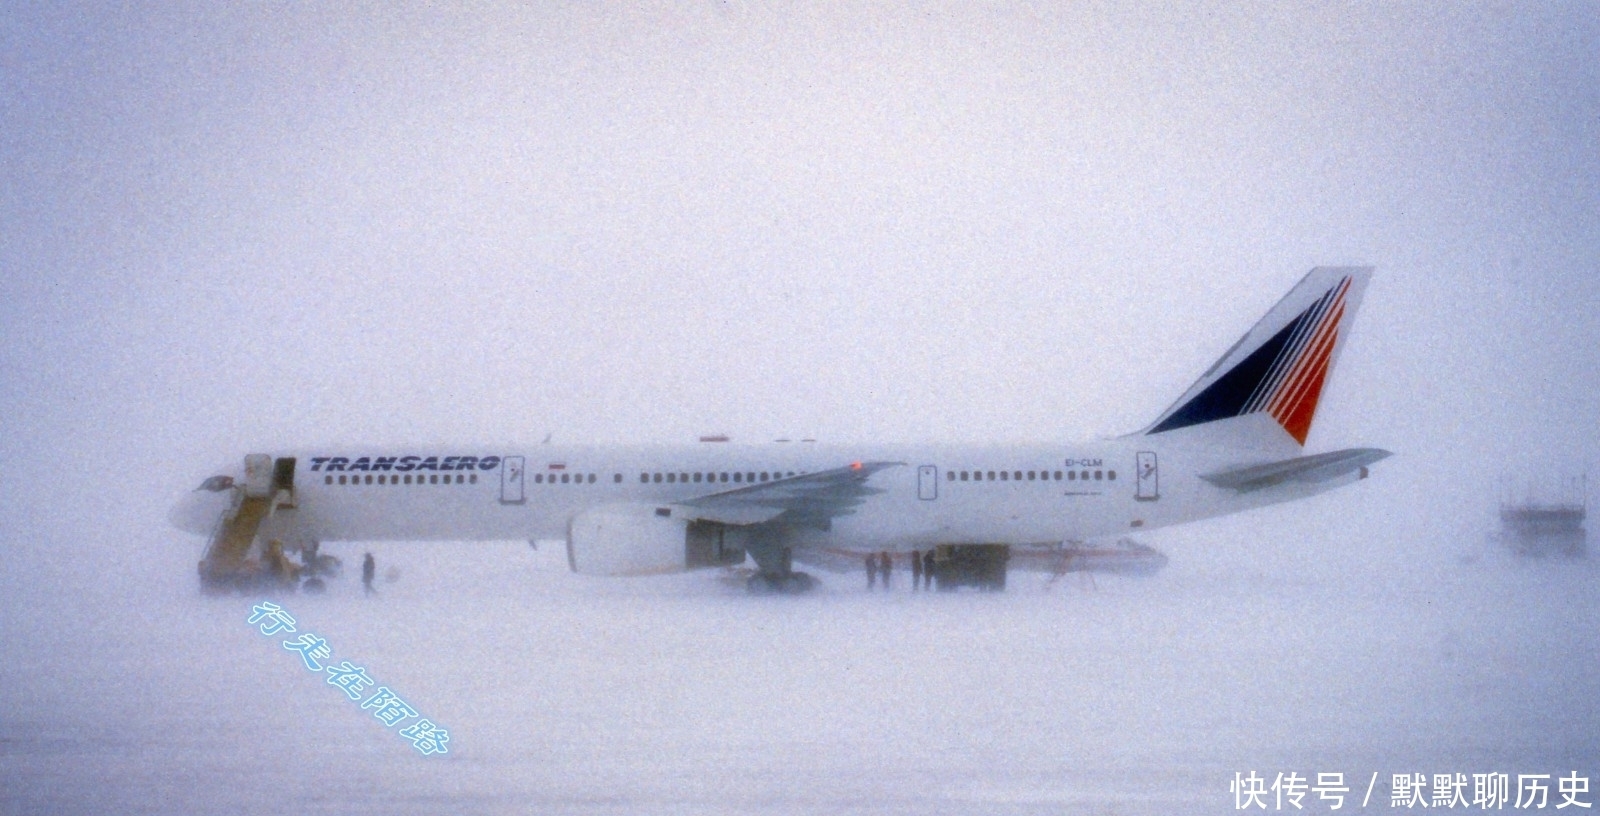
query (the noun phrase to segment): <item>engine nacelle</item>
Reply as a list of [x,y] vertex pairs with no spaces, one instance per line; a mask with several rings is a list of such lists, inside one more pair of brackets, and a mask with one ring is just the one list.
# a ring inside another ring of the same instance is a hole
[[719,523],[684,519],[669,507],[642,504],[614,504],[600,506],[584,511],[572,519],[567,538],[567,551],[570,569],[577,573],[618,576],[674,573],[696,568],[740,564],[745,559],[744,530]]

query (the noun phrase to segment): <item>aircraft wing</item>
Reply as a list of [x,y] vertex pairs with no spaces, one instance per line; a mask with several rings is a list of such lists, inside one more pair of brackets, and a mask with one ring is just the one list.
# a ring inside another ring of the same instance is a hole
[[1233,489],[1241,493],[1267,488],[1289,482],[1314,483],[1326,481],[1363,469],[1368,465],[1392,455],[1389,451],[1370,448],[1358,448],[1292,458],[1275,462],[1206,474],[1202,474],[1201,478],[1219,487]]
[[798,526],[811,526],[827,529],[833,518],[849,514],[869,496],[884,491],[866,485],[867,480],[876,472],[904,464],[897,462],[858,462],[847,466],[778,480],[707,495],[675,503],[683,516],[735,525],[750,525],[773,521]]

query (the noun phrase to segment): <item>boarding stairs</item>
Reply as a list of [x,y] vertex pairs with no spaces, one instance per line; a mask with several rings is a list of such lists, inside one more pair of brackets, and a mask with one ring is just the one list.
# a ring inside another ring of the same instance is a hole
[[246,457],[246,477],[243,483],[233,486],[234,498],[228,510],[220,518],[204,555],[198,566],[202,589],[210,593],[223,593],[235,588],[248,588],[267,575],[270,556],[282,560],[281,553],[269,553],[270,548],[260,541],[262,530],[271,528],[269,523],[278,512],[295,509],[295,497],[292,484],[294,459],[280,459],[275,463],[263,454]]

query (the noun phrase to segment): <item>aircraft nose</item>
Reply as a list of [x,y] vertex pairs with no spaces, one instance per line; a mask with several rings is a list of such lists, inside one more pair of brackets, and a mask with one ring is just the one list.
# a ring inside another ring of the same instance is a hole
[[170,510],[168,516],[169,523],[181,530],[198,535],[208,535],[214,530],[218,521],[230,505],[233,491],[225,490],[215,492],[207,490],[196,490],[182,496]]

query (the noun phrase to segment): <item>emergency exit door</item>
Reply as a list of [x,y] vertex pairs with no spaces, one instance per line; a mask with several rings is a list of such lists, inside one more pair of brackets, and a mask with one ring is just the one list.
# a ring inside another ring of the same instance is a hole
[[519,504],[524,502],[525,463],[523,456],[507,456],[502,458],[501,473],[501,491],[500,502],[506,504]]
[[937,466],[924,465],[918,467],[918,484],[919,500],[935,500],[937,496]]
[[1136,499],[1142,501],[1153,501],[1159,499],[1159,476],[1156,452],[1142,451],[1136,454]]

